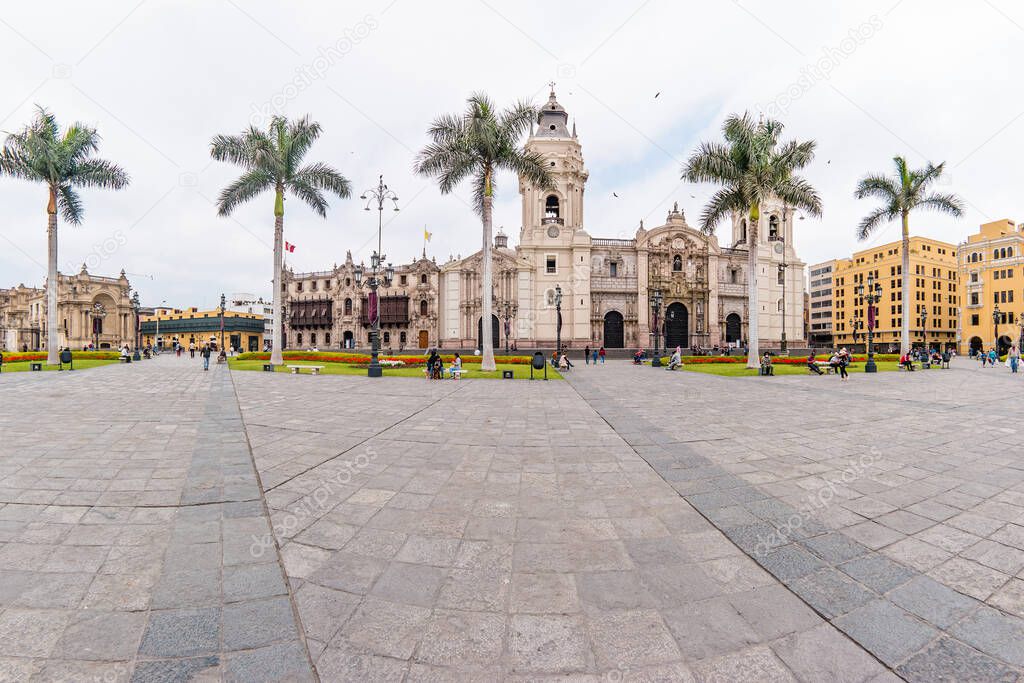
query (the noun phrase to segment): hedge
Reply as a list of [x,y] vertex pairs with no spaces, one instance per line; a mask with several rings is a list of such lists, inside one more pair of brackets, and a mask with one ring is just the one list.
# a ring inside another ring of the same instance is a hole
[[[355,364],[368,364],[371,360],[371,355],[365,354],[299,351],[286,351],[282,354],[285,361],[313,360],[323,362]],[[386,355],[382,354],[378,357],[382,360],[396,360],[401,361],[407,366],[422,365],[426,363],[428,356],[422,355]],[[528,365],[533,358],[527,356],[495,356],[495,362],[501,364]],[[242,361],[249,360],[269,361],[271,356],[270,352],[247,352],[238,355],[234,358]],[[480,364],[482,356],[466,354],[460,356],[464,364]],[[451,363],[454,357],[453,353],[439,355],[444,363]]]
[[[48,357],[47,352],[16,352],[12,353],[4,352],[0,352],[3,356],[3,362],[8,363],[34,361],[46,361]],[[113,351],[72,351],[72,355],[73,359],[116,360],[120,357],[119,352]]]

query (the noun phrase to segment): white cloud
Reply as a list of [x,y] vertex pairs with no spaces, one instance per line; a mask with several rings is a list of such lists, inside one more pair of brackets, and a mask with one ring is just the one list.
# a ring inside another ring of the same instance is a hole
[[[435,234],[428,254],[467,254],[479,248],[479,221],[467,207],[468,187],[456,197],[441,197],[430,181],[412,176],[412,159],[433,116],[459,110],[470,91],[485,90],[501,103],[524,96],[543,100],[547,81],[556,80],[559,99],[576,121],[590,173],[585,220],[592,235],[630,235],[640,220],[656,226],[676,200],[694,224],[712,187],[681,184],[678,167],[701,138],[716,137],[724,115],[776,101],[780,93],[797,93],[779,113],[792,137],[817,139],[820,153],[807,175],[824,197],[825,217],[800,223],[797,250],[808,263],[856,250],[854,226],[870,206],[851,198],[856,180],[868,171],[887,171],[893,154],[905,154],[914,163],[946,160],[950,167],[948,190],[960,193],[970,206],[963,220],[923,214],[913,218],[914,231],[957,242],[984,220],[1024,215],[1015,191],[1022,179],[1015,152],[1024,140],[1024,98],[1013,85],[1020,70],[1024,12],[1004,0],[969,7],[961,3],[888,0],[850,4],[752,1],[690,5],[659,0],[622,4],[466,1],[445,6],[390,0],[355,7],[254,2],[156,2],[104,5],[82,14],[72,2],[52,2],[51,20],[41,25],[34,5],[7,6],[0,30],[0,130],[15,130],[30,118],[33,103],[48,105],[65,123],[81,119],[97,125],[104,138],[101,154],[122,164],[134,177],[124,192],[85,191],[87,218],[81,227],[62,226],[59,263],[82,263],[119,230],[127,239],[102,258],[97,270],[154,275],[133,278],[147,301],[165,299],[183,305],[213,305],[222,290],[269,292],[272,198],[262,196],[227,219],[217,217],[211,200],[238,171],[208,158],[211,135],[241,131],[261,105],[272,101],[290,115],[311,113],[326,130],[310,157],[332,163],[352,180],[357,195],[381,174],[401,198],[402,212],[386,214],[385,250],[396,263],[420,253],[424,224]],[[286,236],[299,247],[288,259],[296,269],[321,269],[343,260],[347,249],[365,259],[375,243],[376,217],[356,199],[334,202],[325,221],[293,200],[287,203]],[[45,274],[45,194],[40,187],[0,178],[0,285],[41,282]],[[516,240],[520,221],[515,178],[502,177],[495,221]],[[877,30],[851,47],[850,32],[868,23]],[[878,235],[878,242],[897,238],[895,225]],[[807,78],[808,70],[830,64],[828,73]]]

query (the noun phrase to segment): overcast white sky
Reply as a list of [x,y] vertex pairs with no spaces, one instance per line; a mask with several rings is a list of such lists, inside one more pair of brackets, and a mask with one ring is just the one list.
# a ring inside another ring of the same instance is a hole
[[[102,275],[128,271],[147,304],[213,307],[222,291],[270,293],[273,198],[261,196],[226,219],[217,217],[212,200],[239,171],[209,159],[208,142],[215,133],[235,133],[272,109],[293,116],[309,113],[324,126],[324,134],[307,158],[331,163],[352,181],[356,197],[381,174],[401,198],[399,214],[386,213],[385,252],[397,264],[420,253],[424,225],[435,235],[427,250],[440,261],[479,249],[480,224],[461,197],[442,196],[431,182],[411,174],[412,160],[434,115],[461,110],[467,94],[484,89],[502,104],[523,96],[542,102],[551,79],[579,132],[589,173],[585,226],[594,237],[631,236],[639,221],[659,225],[675,200],[694,224],[712,188],[681,183],[679,167],[700,139],[718,136],[722,119],[730,112],[761,109],[786,123],[788,136],[818,140],[818,156],[806,174],[824,198],[824,218],[799,222],[796,249],[808,264],[856,250],[855,223],[872,207],[851,197],[857,179],[867,171],[889,171],[893,154],[905,154],[913,165],[946,160],[950,171],[942,190],[958,192],[969,208],[962,220],[921,213],[912,222],[913,232],[956,242],[986,220],[1023,218],[1020,151],[1024,142],[1024,92],[1019,87],[1024,39],[1024,7],[1006,0],[963,2],[908,0],[837,2],[687,2],[655,0],[614,3],[471,0],[441,4],[399,0],[371,3],[288,2],[132,0],[94,3],[48,1],[43,19],[38,3],[6,2],[0,20],[0,131],[16,130],[30,120],[34,104],[49,106],[64,123],[80,120],[97,126],[103,138],[101,156],[119,162],[134,179],[125,191],[85,190],[86,218],[80,227],[61,225],[59,264],[72,273],[86,260]],[[334,201],[325,222],[293,199],[286,207],[286,238],[299,246],[288,259],[297,271],[329,268],[351,249],[356,258],[367,258],[376,237],[376,215],[355,198]],[[46,273],[45,189],[4,177],[0,181],[0,286],[42,283]],[[495,219],[517,241],[521,212],[514,178],[501,181]],[[890,225],[873,240],[878,243],[898,238],[898,226]]]

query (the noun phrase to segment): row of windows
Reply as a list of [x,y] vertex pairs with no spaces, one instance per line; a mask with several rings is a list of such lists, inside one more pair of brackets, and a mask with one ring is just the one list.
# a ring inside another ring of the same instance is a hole
[[[1000,312],[1000,324],[1013,324],[1015,321],[1015,317],[1013,312]],[[979,314],[972,314],[970,320],[970,325],[976,327],[980,325],[980,318]],[[991,318],[986,317],[990,320]]]
[[[312,331],[309,335],[308,342],[310,346],[318,346],[318,334]],[[382,332],[382,340],[385,345],[391,343],[391,333],[386,330]],[[325,346],[331,345],[331,333],[326,331],[323,335],[322,340]],[[300,348],[304,343],[304,334],[300,332],[296,334],[296,343]],[[399,343],[403,345],[407,343],[407,332],[401,331],[399,334]],[[367,332],[367,343],[372,342],[369,338],[369,332]]]
[[[993,259],[999,260],[997,259],[1012,258],[1014,255],[1014,249],[1011,245],[1010,247],[1002,247],[993,249]],[[973,252],[967,257],[967,261],[973,263],[984,261],[984,254],[980,252]]]
[[[927,330],[940,330],[944,327],[951,330],[955,330],[957,326],[955,320],[946,320],[944,326],[940,320],[939,322],[929,318],[927,323]],[[890,319],[891,327],[892,330],[899,330],[902,325],[902,317],[895,317]],[[922,319],[918,317],[912,320],[912,328],[923,329],[926,327],[923,323]],[[836,331],[841,332],[847,331],[847,327],[845,323],[837,323],[835,326]],[[865,330],[861,329],[860,334],[866,334]],[[853,331],[852,324],[848,330]],[[879,334],[878,328],[876,326],[876,334]],[[879,321],[879,328],[881,321]]]
[[[307,281],[309,285],[309,291],[318,291],[319,281],[314,279]],[[408,275],[399,275],[399,286],[408,286]],[[332,290],[332,279],[327,279],[323,281],[323,290]],[[297,281],[295,289],[298,292],[304,292],[304,281]],[[427,284],[427,274],[421,274],[420,279],[421,284]],[[352,283],[351,278],[345,278],[345,287],[351,287]]]

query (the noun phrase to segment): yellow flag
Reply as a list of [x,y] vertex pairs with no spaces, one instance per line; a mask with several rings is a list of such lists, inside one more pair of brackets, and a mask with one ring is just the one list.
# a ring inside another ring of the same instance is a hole
[[424,240],[426,241],[430,241],[432,236],[432,233],[428,232],[426,228],[424,228]]

